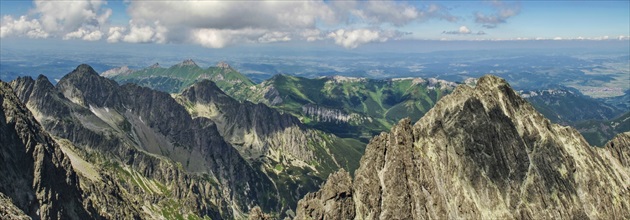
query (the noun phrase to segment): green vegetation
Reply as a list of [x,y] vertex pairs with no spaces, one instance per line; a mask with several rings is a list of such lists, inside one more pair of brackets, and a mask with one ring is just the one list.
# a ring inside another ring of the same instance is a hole
[[304,124],[316,129],[335,134],[341,137],[359,139],[364,143],[374,135],[389,129],[402,118],[409,117],[414,121],[421,117],[443,96],[453,90],[454,84],[435,80],[431,82],[424,80],[414,79],[378,80],[358,78],[334,77],[328,77],[312,79],[286,75],[277,75],[257,85],[240,73],[230,67],[210,67],[206,69],[201,68],[191,61],[186,62],[168,68],[156,67],[150,67],[127,74],[116,75],[111,78],[121,83],[135,83],[139,85],[171,93],[178,93],[200,80],[207,79],[211,80],[226,93],[236,99],[242,101],[247,100],[256,103],[264,103],[300,118]]
[[591,120],[578,123],[573,126],[584,136],[584,137],[591,145],[596,146],[602,146],[618,134],[624,132],[630,131],[630,112],[626,112],[626,113],[614,119],[610,120]]
[[[277,75],[272,78],[256,86],[257,93],[262,94],[266,91],[276,91],[276,95],[254,96],[241,97],[236,94],[229,94],[238,99],[266,103],[298,117],[306,124],[314,128],[335,134],[342,137],[362,139],[365,143],[372,136],[388,129],[402,118],[409,117],[413,120],[417,120],[421,117],[443,96],[451,91],[455,85],[444,82],[435,82],[431,84],[426,81],[415,79],[380,80],[340,77],[311,79],[285,75]],[[283,100],[278,102],[273,100]]]
[[200,67],[194,64],[179,64],[169,68],[155,67],[151,67],[136,71],[126,75],[116,75],[111,78],[122,84],[127,83],[134,83],[139,85],[170,93],[177,93],[190,86],[196,82],[205,79],[213,80],[219,87],[232,93],[237,93],[254,84],[253,82],[243,75],[231,68],[210,67],[206,69]]

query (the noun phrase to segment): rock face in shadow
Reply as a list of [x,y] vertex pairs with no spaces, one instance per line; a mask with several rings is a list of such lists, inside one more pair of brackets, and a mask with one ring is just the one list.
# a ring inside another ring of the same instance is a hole
[[2,106],[0,110],[0,173],[0,206],[4,207],[0,213],[1,218],[21,218],[27,215],[34,219],[78,219],[97,218],[92,207],[83,205],[82,192],[79,185],[79,178],[70,165],[70,161],[62,152],[60,148],[56,143],[42,128],[29,111],[14,93],[9,84],[0,81],[0,102]]
[[[522,98],[518,96],[504,80],[494,76],[485,76],[480,78],[475,89],[465,85],[459,86],[453,93],[440,100],[432,110],[413,125],[408,119],[403,120],[388,133],[383,133],[370,141],[355,176],[352,189],[355,219],[532,219],[546,219],[550,218],[571,219],[597,218],[601,219],[630,218],[630,173],[627,166],[629,149],[628,134],[622,134],[603,148],[590,147],[576,130],[551,123]],[[317,218],[322,213],[334,219],[347,214],[327,208],[305,211],[306,207],[298,206],[298,213],[315,213],[304,218]],[[326,184],[337,185],[329,180]],[[325,193],[325,187],[318,193]],[[307,197],[303,201],[313,200]]]

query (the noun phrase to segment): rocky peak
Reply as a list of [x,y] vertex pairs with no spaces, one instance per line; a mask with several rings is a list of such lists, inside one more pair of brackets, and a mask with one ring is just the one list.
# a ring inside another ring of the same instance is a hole
[[119,104],[121,98],[116,91],[118,84],[114,81],[101,76],[90,67],[88,65],[82,64],[73,71],[65,76],[57,83],[56,88],[68,99],[77,104],[82,105],[87,107],[89,104],[93,104],[97,106],[114,105]]
[[[629,197],[630,178],[624,165],[630,148],[623,135],[603,149],[590,147],[575,129],[552,124],[523,99],[516,94],[505,80],[494,76],[484,76],[478,80],[476,87],[461,85],[451,94],[441,99],[429,112],[413,125],[409,120],[403,120],[389,131],[373,138],[368,145],[355,176],[352,188],[356,219],[430,219],[463,218],[481,219],[548,218],[630,218],[630,201],[621,198]],[[340,217],[340,212],[324,208],[306,212],[298,206],[298,213],[322,213]]]
[[343,169],[331,174],[330,174],[326,182],[317,193],[308,193],[303,199],[299,201],[295,219],[354,219],[355,215],[353,196],[352,181],[350,174]]
[[150,65],[152,66],[147,67],[150,69],[159,68],[160,66],[160,64],[156,62],[157,63]]
[[80,64],[73,72],[84,74],[91,74],[98,75],[98,74],[90,65],[86,64]]
[[229,69],[232,67],[229,64],[223,61],[219,62],[216,66],[219,68],[224,69]]
[[177,66],[187,66],[198,67],[196,63],[191,59],[186,59],[188,60],[185,60],[181,63],[177,64]]

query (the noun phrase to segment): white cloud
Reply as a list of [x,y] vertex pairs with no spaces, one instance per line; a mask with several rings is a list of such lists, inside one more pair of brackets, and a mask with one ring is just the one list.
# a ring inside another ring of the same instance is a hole
[[9,16],[3,16],[0,29],[0,37],[2,38],[10,36],[25,36],[31,38],[47,38],[50,34],[43,30],[42,26],[38,20],[32,19],[28,20],[26,16],[22,16],[18,19],[14,19],[13,17]]
[[459,18],[450,14],[444,7],[436,4],[431,4],[423,8],[420,8],[403,2],[389,1],[375,1],[357,2],[349,1],[352,3],[337,4],[337,7],[351,12],[351,14],[363,20],[373,24],[389,23],[398,26],[403,26],[414,21],[425,21],[434,18],[441,19],[453,22],[458,20]]
[[89,30],[85,28],[81,27],[77,31],[66,34],[63,38],[64,40],[73,39],[81,39],[89,41],[94,41],[99,40],[102,38],[103,34],[100,30]]
[[192,31],[192,41],[205,47],[214,48],[222,48],[229,45],[242,42],[247,43],[251,43],[255,42],[263,36],[265,35],[266,30],[260,29],[245,28],[243,29],[234,30],[228,29],[197,29]]
[[124,36],[124,32],[125,33],[127,29],[125,27],[113,26],[111,27],[110,27],[108,31],[108,35],[107,42],[112,43],[116,43],[121,41]]
[[122,36],[122,41],[132,43],[148,43],[152,42],[159,43],[167,43],[167,37],[168,29],[161,25],[159,21],[155,21],[152,25],[143,24],[139,24],[132,20],[129,22],[130,26],[129,31],[123,38]]
[[28,15],[20,16],[20,19],[14,19],[10,16],[4,16],[2,23],[2,37],[15,36],[21,37],[25,36],[31,38],[44,38],[56,36],[66,39],[100,40],[104,34],[99,29],[106,24],[112,13],[111,9],[101,7],[107,3],[101,0],[84,0],[62,1],[56,1],[34,0],[33,7]]
[[[450,31],[444,31],[441,33],[445,34],[460,35],[471,35],[474,33],[466,26],[460,26],[458,30]],[[483,35],[487,34],[483,31],[479,31],[476,33],[473,34],[475,35]]]
[[[420,22],[432,19],[455,21],[459,18],[449,14],[449,10],[437,4],[421,4],[392,1],[333,1],[315,0],[293,1],[148,1],[128,0],[126,11],[130,19],[127,25],[117,26],[109,26],[109,20],[113,12],[108,8],[106,0],[81,0],[63,1],[35,0],[29,14],[19,18],[3,17],[0,37],[15,36],[37,38],[57,37],[62,39],[105,40],[110,43],[124,42],[135,43],[194,43],[213,48],[218,48],[241,43],[269,43],[302,40],[309,42],[324,40],[333,40],[336,44],[349,48],[355,48],[364,43],[385,41],[399,37],[403,33],[396,31],[382,31],[383,27],[401,27],[414,22]],[[344,30],[343,34],[337,31],[331,33],[331,30]]]
[[459,29],[459,33],[464,34],[469,34],[472,32],[465,26],[461,26]]
[[496,28],[499,24],[506,23],[508,19],[519,14],[521,9],[520,3],[506,3],[499,1],[493,1],[492,4],[496,11],[492,14],[486,14],[479,12],[474,14],[476,23],[482,24],[483,27],[488,28]]
[[[432,18],[437,18],[452,21],[458,19],[449,14],[447,9],[435,4],[423,7],[392,1],[360,2],[356,1],[328,2],[316,0],[312,1],[254,1],[245,3],[240,1],[181,1],[177,2],[169,1],[132,1],[129,6],[128,13],[134,21],[140,24],[158,21],[164,29],[164,42],[190,42],[199,44],[206,47],[217,48],[239,43],[265,43],[282,42],[296,40],[305,40],[309,42],[327,39],[333,39],[341,45],[346,45],[351,48],[366,42],[386,40],[392,37],[380,30],[376,39],[369,39],[371,33],[366,29],[362,32],[358,29],[344,34],[348,36],[331,37],[324,34],[329,32],[321,27],[337,29],[342,25],[349,25],[356,26],[369,25],[371,30],[380,29],[380,25],[387,25],[402,26],[414,21],[422,21]],[[146,27],[150,25],[129,27],[131,33],[124,33],[120,31],[112,31],[107,42],[118,42],[119,34],[124,34],[127,42],[146,42],[151,40],[151,29]],[[136,34],[132,38],[130,35],[135,29]],[[361,32],[362,36],[352,36]]]
[[311,42],[324,39],[323,35],[322,37],[322,32],[318,29],[305,29],[307,30],[303,30],[300,34],[300,36],[308,42]]
[[266,33],[262,36],[258,38],[258,42],[263,43],[283,42],[289,41],[291,40],[290,33],[286,32],[281,32],[275,31],[273,32],[268,32]]
[[362,44],[373,42],[384,42],[390,39],[399,37],[404,34],[399,32],[393,31],[386,31],[365,29],[361,29],[349,30],[339,29],[339,30],[332,32],[327,35],[328,38],[334,39],[335,43],[342,46],[346,48],[352,49],[357,47]]

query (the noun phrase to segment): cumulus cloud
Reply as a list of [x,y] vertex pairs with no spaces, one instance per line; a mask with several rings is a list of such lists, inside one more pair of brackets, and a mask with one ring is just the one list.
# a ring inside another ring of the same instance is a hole
[[323,37],[322,33],[323,32],[318,29],[306,29],[302,31],[301,30],[300,35],[301,37],[308,42],[311,42],[324,39],[324,35]]
[[347,48],[355,48],[360,45],[371,42],[380,42],[398,38],[404,34],[397,31],[383,31],[383,26],[399,28],[414,22],[420,22],[432,19],[456,21],[460,18],[450,15],[449,9],[437,4],[421,4],[392,1],[328,1],[316,0],[294,1],[147,1],[129,0],[125,11],[130,18],[127,25],[110,26],[109,20],[112,14],[105,0],[83,0],[61,1],[35,0],[32,8],[27,15],[17,18],[6,16],[2,20],[0,37],[21,36],[36,38],[58,37],[64,39],[79,39],[91,41],[104,40],[110,43],[124,42],[135,43],[193,43],[212,48],[218,48],[241,43],[269,43],[302,40],[308,42],[329,40]]
[[66,39],[100,40],[103,35],[100,28],[105,25],[113,10],[101,7],[107,3],[101,0],[50,1],[36,0],[32,9],[29,15],[22,15],[18,20],[10,16],[3,17],[2,22],[2,37],[14,36],[34,38],[46,38],[52,36],[57,36]]
[[459,26],[461,27],[457,30],[451,31],[445,31],[441,32],[444,34],[459,35],[470,35],[474,34],[475,35],[483,35],[487,34],[483,31],[479,31],[475,33],[472,32],[468,27],[464,26]]
[[488,28],[496,28],[499,24],[506,23],[508,19],[519,14],[521,10],[521,7],[519,3],[507,3],[495,0],[491,3],[495,10],[495,12],[491,14],[486,14],[479,12],[474,13],[476,23],[482,24],[483,27]]
[[[450,15],[447,9],[435,4],[420,7],[399,2],[391,1],[375,1],[370,2],[354,1],[338,1],[334,2],[316,1],[256,1],[244,3],[237,1],[233,2],[227,1],[185,1],[181,2],[163,1],[133,1],[129,4],[128,13],[135,22],[149,24],[142,27],[137,27],[136,41],[141,42],[151,40],[149,28],[154,26],[149,21],[158,21],[164,29],[164,38],[166,42],[190,42],[199,44],[206,47],[219,48],[238,43],[265,43],[282,42],[294,40],[304,40],[308,42],[328,39],[332,39],[336,42],[349,42],[353,40],[342,39],[355,37],[357,43],[337,43],[351,48],[366,42],[378,41],[390,39],[394,36],[380,30],[376,39],[367,40],[374,29],[380,29],[380,25],[390,24],[399,27],[414,21],[422,21],[433,18],[455,21],[457,17]],[[340,24],[354,24],[355,29],[336,37],[331,37],[328,30],[322,29],[321,26],[335,27]],[[111,30],[108,42],[131,41],[130,35],[135,28],[130,26],[127,32],[118,30]],[[370,26],[370,29],[360,28],[361,24]],[[351,35],[363,33],[362,37]],[[121,40],[120,34],[124,35]]]
[[102,38],[103,34],[100,30],[89,30],[83,27],[73,32],[67,33],[63,38],[64,40],[71,39],[82,39],[88,41],[94,41],[99,40]]
[[34,19],[29,19],[25,16],[20,16],[19,20],[9,16],[3,16],[0,29],[0,37],[4,38],[10,36],[26,36],[30,38],[47,38],[49,35],[43,28],[41,24],[38,20]]
[[398,26],[402,26],[414,21],[424,21],[432,18],[436,18],[451,21],[457,21],[458,17],[450,15],[450,13],[443,7],[436,4],[432,4],[425,7],[421,8],[401,2],[391,1],[368,1],[366,2],[361,2],[358,7],[354,4],[346,4],[341,7],[356,7],[348,10],[354,15],[371,23],[389,23]]
[[242,42],[247,43],[252,43],[256,42],[265,35],[266,31],[267,30],[261,29],[245,28],[243,29],[197,29],[192,32],[192,41],[203,46],[211,48],[222,48],[229,45]]
[[115,26],[111,26],[108,31],[108,35],[107,42],[112,43],[116,43],[121,41],[125,34],[127,30],[125,27]]
[[138,23],[131,19],[130,24],[129,32],[121,39],[125,42],[134,43],[148,43],[152,42],[159,43],[167,43],[167,36],[168,30],[165,26],[161,25],[159,21],[156,21],[151,24]]
[[333,39],[335,43],[342,46],[346,48],[353,49],[357,47],[362,44],[373,42],[384,42],[390,39],[397,38],[405,34],[397,31],[384,31],[380,30],[360,29],[350,30],[340,29],[330,33],[326,37]]

